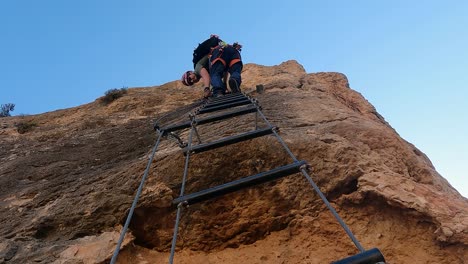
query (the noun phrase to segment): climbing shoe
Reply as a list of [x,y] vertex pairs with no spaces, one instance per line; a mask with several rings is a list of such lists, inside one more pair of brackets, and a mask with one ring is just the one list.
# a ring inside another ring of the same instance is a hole
[[224,96],[222,92],[217,92],[213,94],[213,97],[216,98]]
[[212,93],[214,98],[223,96],[224,95],[223,91],[224,89],[220,87],[213,87]]
[[240,87],[238,85],[237,81],[233,79],[230,79],[229,82],[229,86],[231,90],[232,94],[241,92]]

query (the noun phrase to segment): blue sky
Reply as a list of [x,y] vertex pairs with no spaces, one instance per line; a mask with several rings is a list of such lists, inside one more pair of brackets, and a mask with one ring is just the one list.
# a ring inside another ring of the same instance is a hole
[[238,41],[244,45],[243,62],[265,65],[276,65],[291,59],[297,60],[309,73],[326,71],[343,73],[348,77],[351,87],[369,100],[402,137],[427,154],[439,172],[466,197],[468,196],[468,138],[468,104],[468,1],[399,1],[344,0],[316,1],[309,0],[271,1],[165,1],[143,0],[138,1],[82,0],[78,1],[46,0],[40,1],[6,0],[0,2],[0,77],[1,83],[0,103],[16,103],[14,114],[36,114],[80,105],[93,101],[112,88],[160,85],[180,78],[181,73],[190,67],[193,48],[212,33],[218,34],[228,42]]

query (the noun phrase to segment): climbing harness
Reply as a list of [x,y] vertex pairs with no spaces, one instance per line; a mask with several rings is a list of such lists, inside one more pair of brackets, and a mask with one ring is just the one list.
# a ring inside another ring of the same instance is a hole
[[[149,169],[161,137],[168,136],[176,139],[185,156],[184,170],[179,197],[175,198],[172,203],[177,207],[175,224],[169,259],[169,263],[173,264],[180,220],[183,208],[192,204],[198,203],[249,187],[298,173],[302,173],[352,241],[358,250],[358,254],[333,262],[335,264],[378,264],[385,263],[384,256],[376,247],[366,251],[326,198],[309,174],[307,161],[298,160],[278,133],[278,128],[272,125],[265,116],[257,100],[243,93],[235,93],[221,97],[208,99],[202,104],[192,105],[192,111],[189,115],[190,120],[162,126],[156,122],[155,129],[159,134],[158,139],[132,205],[111,262],[115,263],[123,238],[127,229]],[[273,134],[294,162],[273,169],[193,193],[185,194],[185,188],[191,155],[252,139]],[[203,143],[197,129],[197,126],[248,114],[255,113],[255,130]],[[187,143],[183,142],[174,132],[185,129],[190,129]],[[258,128],[258,121],[259,117],[265,122],[267,128]],[[220,112],[204,117],[198,117],[201,115],[215,112]],[[194,134],[199,144],[193,145]]]

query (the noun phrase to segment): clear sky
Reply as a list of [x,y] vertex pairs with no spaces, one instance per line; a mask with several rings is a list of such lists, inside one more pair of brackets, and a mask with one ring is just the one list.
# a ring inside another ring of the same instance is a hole
[[53,0],[2,0],[0,4],[0,104],[15,103],[16,107],[12,114],[36,114],[80,105],[93,101],[112,88],[160,85],[178,79],[183,71],[192,67],[191,60],[193,48],[212,33],[219,34],[223,40],[230,42],[238,41],[243,44],[243,62],[271,66],[292,59],[297,60],[309,72],[341,72],[347,76],[351,87],[363,95],[405,140],[409,141],[429,156],[435,167],[463,196],[468,197],[468,106],[468,1],[353,0],[301,1],[248,0],[227,1],[85,0],[75,1]]

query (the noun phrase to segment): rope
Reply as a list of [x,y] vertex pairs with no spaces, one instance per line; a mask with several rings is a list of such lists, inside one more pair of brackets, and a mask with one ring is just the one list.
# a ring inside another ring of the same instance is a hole
[[159,135],[153,149],[147,165],[143,176],[134,199],[128,215],[116,247],[114,252],[110,263],[113,264],[116,262],[118,254],[119,254],[120,248],[123,241],[129,225],[135,209],[143,188],[144,184],[145,181],[148,175],[151,165],[160,142],[161,136],[162,138],[162,133],[159,133]]
[[[169,259],[169,264],[173,264],[173,260],[175,253],[176,244],[178,232],[179,224],[181,213],[183,203],[179,203],[178,206],[177,213],[172,242],[171,249],[171,251]],[[184,170],[181,189],[180,193],[180,197],[182,197],[184,193],[185,189],[186,180],[188,172],[188,169],[190,157],[190,151],[188,151],[186,157]],[[192,139],[195,125],[193,121],[192,124],[192,128],[189,135],[188,148],[190,148],[192,143]]]

